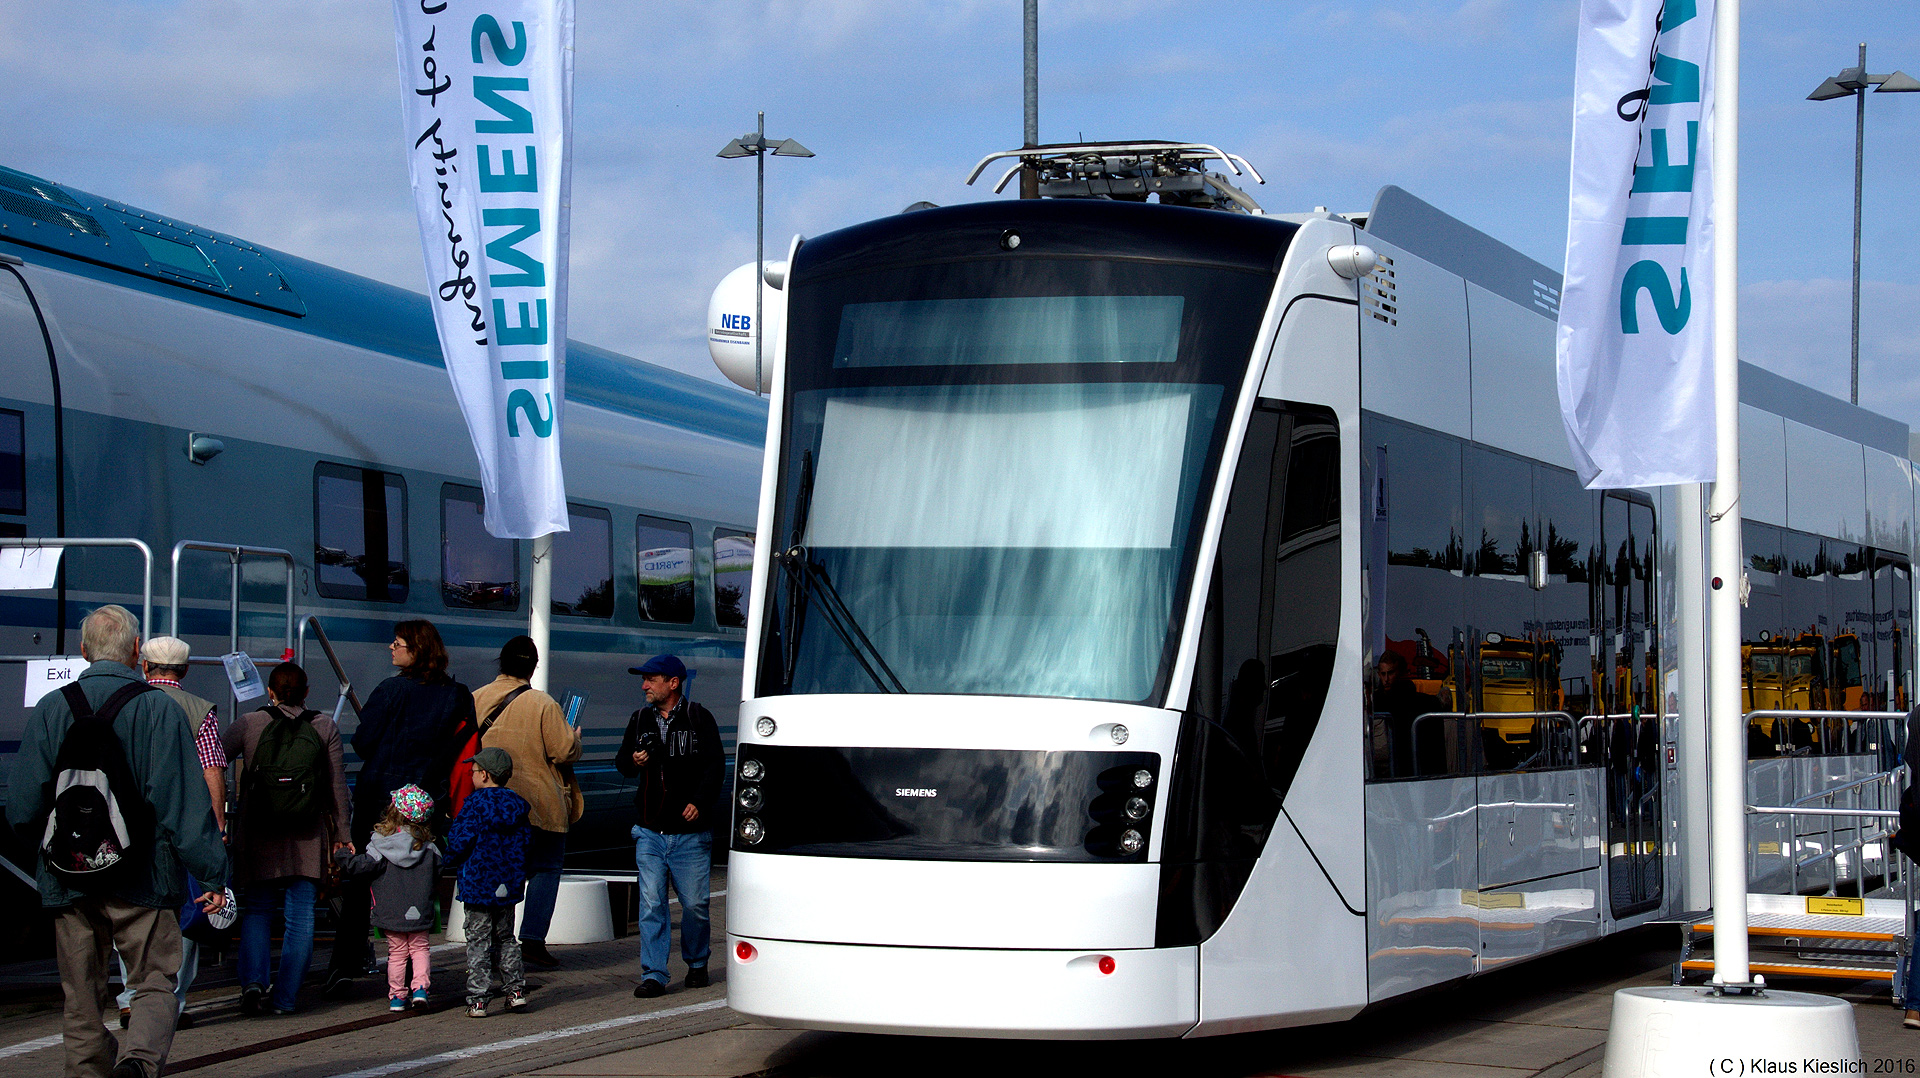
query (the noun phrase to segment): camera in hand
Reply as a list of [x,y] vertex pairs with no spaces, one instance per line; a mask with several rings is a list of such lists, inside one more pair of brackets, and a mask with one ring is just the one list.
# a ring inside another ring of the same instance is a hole
[[650,760],[660,757],[664,754],[664,747],[657,730],[644,730],[639,733],[636,750],[647,753]]

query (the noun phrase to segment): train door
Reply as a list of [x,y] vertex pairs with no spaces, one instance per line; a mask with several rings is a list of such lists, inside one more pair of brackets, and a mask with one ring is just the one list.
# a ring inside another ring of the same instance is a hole
[[1654,578],[1654,520],[1651,505],[1611,493],[1602,499],[1601,661],[1608,700],[1601,722],[1607,808],[1607,867],[1611,912],[1616,919],[1658,907],[1663,882],[1660,720],[1656,671],[1658,648]]

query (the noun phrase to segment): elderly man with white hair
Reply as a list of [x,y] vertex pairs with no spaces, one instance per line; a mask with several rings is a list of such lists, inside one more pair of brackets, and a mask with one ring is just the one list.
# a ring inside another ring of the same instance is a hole
[[[126,864],[110,882],[80,890],[39,859],[37,880],[44,907],[52,914],[56,952],[65,1000],[65,1074],[93,1078],[155,1078],[162,1072],[174,1034],[178,1005],[173,991],[183,952],[177,909],[185,901],[182,868],[208,889],[196,898],[209,912],[223,906],[229,864],[185,712],[165,694],[146,684],[134,670],[139,651],[139,621],[123,607],[108,605],[95,610],[81,623],[82,653],[91,663],[74,685],[89,714],[101,716],[119,698],[111,723],[141,804],[125,806],[139,821],[126,849]],[[12,827],[34,833],[44,830],[53,808],[51,794],[63,742],[76,721],[75,706],[64,689],[47,695],[35,706],[25,725],[10,782],[7,818]],[[135,993],[123,1051],[102,1021],[111,999],[107,957],[115,950],[123,957]]]

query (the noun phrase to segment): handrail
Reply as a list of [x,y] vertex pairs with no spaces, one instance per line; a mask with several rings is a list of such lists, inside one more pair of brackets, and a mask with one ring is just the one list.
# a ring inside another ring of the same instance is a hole
[[[152,590],[153,556],[151,548],[138,538],[0,538],[0,549],[19,548],[81,548],[122,547],[138,550],[144,559],[144,571],[142,595],[141,633],[149,636],[152,632]],[[0,655],[0,662],[23,662],[40,661],[50,657],[42,655]]]
[[[1799,854],[1802,837],[1789,818],[1786,843],[1789,847],[1790,893],[1799,893],[1800,870],[1831,861],[1835,867],[1828,882],[1827,895],[1837,892],[1840,856],[1860,850],[1855,882],[1861,897],[1865,896],[1866,878],[1865,847],[1889,837],[1893,830],[1883,825],[1869,833],[1863,824],[1857,828],[1859,837],[1843,846],[1836,839],[1834,821],[1838,819],[1867,820],[1899,820],[1899,811],[1858,805],[1848,808],[1808,808],[1808,802],[1823,801],[1831,807],[1836,796],[1853,790],[1857,798],[1864,799],[1869,788],[1873,790],[1875,801],[1884,806],[1889,791],[1897,795],[1903,765],[1841,785],[1813,792],[1782,806],[1745,806],[1747,815],[1802,816],[1826,819],[1826,843],[1821,852],[1804,858]],[[1913,896],[1909,885],[1907,898],[1910,907]]]
[[[239,622],[240,564],[244,557],[268,557],[281,561],[285,569],[285,607],[286,611],[284,647],[291,650],[295,642],[294,592],[296,565],[292,552],[282,549],[189,540],[181,540],[173,546],[169,599],[171,636],[180,637],[180,566],[183,552],[195,550],[227,554],[230,562],[230,653],[239,651]],[[207,662],[212,657],[194,657]]]
[[11,875],[31,889],[38,893],[38,881],[23,870],[6,857],[0,857],[0,867],[4,867]]
[[303,668],[305,664],[306,629],[311,625],[339,683],[341,695],[345,697],[353,708],[357,717],[361,711],[361,704],[353,690],[352,685],[324,629],[317,616],[309,615],[298,623],[298,641],[296,654]]
[[[1845,734],[1849,737],[1857,736],[1856,726],[1870,721],[1885,722],[1905,719],[1908,712],[1892,711],[1872,711],[1761,709],[1745,713],[1742,724],[1750,725],[1757,719],[1782,719],[1807,721],[1812,726],[1816,720],[1823,737],[1829,724],[1838,721],[1846,724]],[[1774,748],[1784,756],[1798,748],[1782,737],[1782,726],[1776,721],[1773,738]],[[1857,744],[1849,748],[1859,750]],[[1892,735],[1897,739],[1897,731]]]

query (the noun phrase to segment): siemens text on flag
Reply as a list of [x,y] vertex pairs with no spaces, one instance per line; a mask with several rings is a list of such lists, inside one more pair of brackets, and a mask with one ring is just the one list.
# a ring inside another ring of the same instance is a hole
[[1580,13],[1566,271],[1557,335],[1558,385],[1564,423],[1581,478],[1587,486],[1611,488],[1705,482],[1715,478],[1715,425],[1712,353],[1713,226],[1710,169],[1713,105],[1713,0],[1583,0]]
[[434,316],[448,371],[476,451],[485,493],[484,527],[494,536],[528,538],[569,530],[559,445],[564,398],[571,113],[574,21],[572,0],[486,0],[477,4],[441,0],[394,0],[410,168]]

